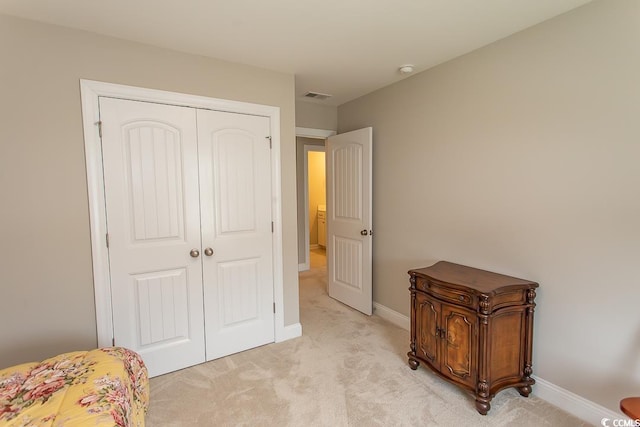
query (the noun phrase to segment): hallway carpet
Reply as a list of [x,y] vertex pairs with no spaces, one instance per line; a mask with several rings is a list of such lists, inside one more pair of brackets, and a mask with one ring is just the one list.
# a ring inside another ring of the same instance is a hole
[[312,262],[313,269],[300,275],[300,309],[303,336],[286,342],[268,345],[152,379],[150,408],[147,420],[147,426],[460,426],[581,426],[587,424],[536,397],[523,398],[513,389],[501,392],[492,400],[492,408],[487,416],[481,416],[475,410],[473,397],[442,380],[422,366],[415,372],[408,367],[406,355],[409,345],[409,333],[376,316],[368,317],[328,297],[326,290],[326,268]]

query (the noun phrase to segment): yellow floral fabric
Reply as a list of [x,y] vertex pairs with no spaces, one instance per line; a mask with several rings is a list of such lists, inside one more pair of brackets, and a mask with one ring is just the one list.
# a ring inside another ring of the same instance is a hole
[[29,363],[0,370],[0,427],[51,427],[98,426],[143,427],[145,414],[148,408],[149,387],[147,370],[138,354],[125,348],[114,347],[87,351],[67,353],[36,363]]

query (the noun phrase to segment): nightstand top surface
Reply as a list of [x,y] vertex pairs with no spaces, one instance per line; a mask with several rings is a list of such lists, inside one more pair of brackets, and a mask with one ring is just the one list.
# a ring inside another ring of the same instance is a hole
[[426,277],[445,283],[465,286],[471,289],[486,293],[491,293],[507,287],[512,288],[534,288],[538,287],[538,283],[527,280],[504,275],[488,271],[466,266],[445,261],[440,261],[431,266],[423,268],[410,270],[408,274]]

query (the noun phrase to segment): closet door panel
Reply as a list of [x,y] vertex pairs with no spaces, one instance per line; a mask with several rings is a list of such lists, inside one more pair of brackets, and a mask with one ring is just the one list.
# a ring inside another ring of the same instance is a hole
[[253,169],[254,159],[256,154],[252,135],[240,130],[224,130],[217,133],[215,151],[212,161],[216,172],[217,184],[217,193],[219,200],[215,207],[216,217],[216,231],[218,236],[230,235],[234,233],[256,233],[258,206],[256,206],[255,181],[257,171]]
[[203,261],[204,299],[206,326],[206,359],[210,360],[274,341],[272,225],[271,198],[271,153],[269,137],[269,118],[204,110],[197,112],[202,242],[205,253]]
[[196,118],[195,109],[111,98],[100,98],[100,113],[103,131],[102,144],[111,283],[113,322],[115,345],[127,347],[141,354],[152,377],[203,362],[205,353],[202,277],[200,258],[190,256],[191,249],[201,250],[200,231]]

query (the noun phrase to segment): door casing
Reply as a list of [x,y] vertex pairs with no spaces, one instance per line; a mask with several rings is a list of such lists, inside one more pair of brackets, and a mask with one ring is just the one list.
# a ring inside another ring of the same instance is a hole
[[214,110],[235,113],[256,115],[270,118],[272,148],[271,155],[272,177],[272,218],[274,222],[273,245],[273,265],[275,316],[275,341],[280,342],[302,334],[298,327],[294,334],[284,326],[283,248],[282,229],[280,141],[280,108],[278,107],[185,94],[88,80],[80,81],[89,206],[92,255],[98,346],[103,347],[113,346],[113,327],[107,235],[106,213],[99,119],[99,96],[109,97]]

